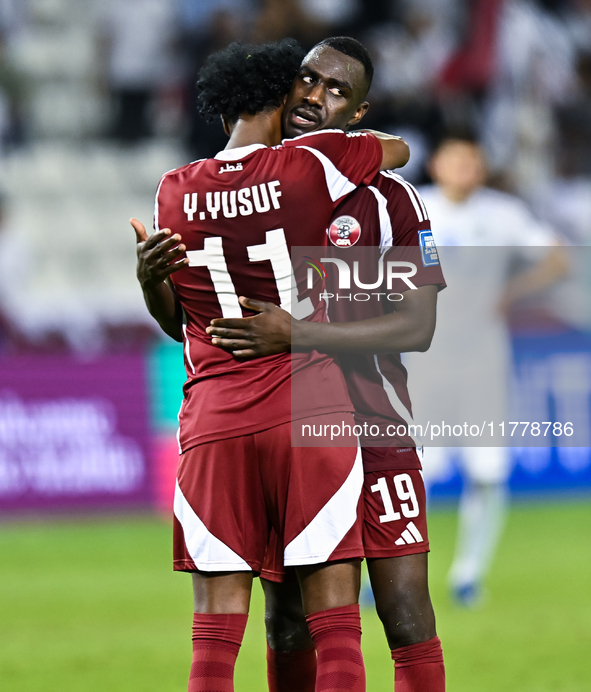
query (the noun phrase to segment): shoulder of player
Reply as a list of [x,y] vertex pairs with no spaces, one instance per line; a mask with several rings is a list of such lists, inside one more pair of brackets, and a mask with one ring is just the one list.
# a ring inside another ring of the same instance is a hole
[[172,181],[176,177],[181,176],[190,172],[194,169],[198,168],[201,163],[209,159],[199,159],[189,163],[177,168],[169,170],[162,175],[160,179],[160,186],[165,180]]
[[410,189],[414,192],[414,197],[417,198],[420,196],[416,188],[401,175],[394,170],[387,170],[385,171],[380,171],[373,179],[371,184],[376,186],[384,195],[390,199],[396,199],[400,197],[404,199],[408,198]]
[[356,131],[352,132],[347,132],[337,129],[327,129],[323,130],[311,132],[292,138],[282,140],[280,147],[313,147],[315,143],[330,142],[332,139],[362,137],[368,136],[368,133]]
[[420,193],[414,186],[393,170],[388,170],[379,172],[369,186],[375,186],[378,192],[386,198],[387,202],[390,207],[407,207],[415,213],[419,222],[429,219],[426,207]]

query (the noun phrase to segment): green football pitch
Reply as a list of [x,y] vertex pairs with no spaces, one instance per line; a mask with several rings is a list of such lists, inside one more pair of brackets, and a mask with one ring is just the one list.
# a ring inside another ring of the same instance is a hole
[[[191,592],[189,575],[171,573],[170,524],[155,517],[116,518],[0,524],[0,689],[10,692],[136,692],[182,692],[185,688],[190,659]],[[430,558],[431,588],[446,659],[448,689],[452,692],[581,692],[591,690],[591,505],[580,501],[571,503],[515,504],[487,586],[488,596],[482,607],[471,611],[460,610],[448,600],[445,578],[452,552],[456,517],[451,510],[433,510],[430,520],[431,554]],[[262,602],[259,584],[255,582],[251,615],[236,670],[236,688],[239,692],[266,691]],[[392,664],[379,622],[370,608],[363,611],[363,641],[370,692],[393,692]]]

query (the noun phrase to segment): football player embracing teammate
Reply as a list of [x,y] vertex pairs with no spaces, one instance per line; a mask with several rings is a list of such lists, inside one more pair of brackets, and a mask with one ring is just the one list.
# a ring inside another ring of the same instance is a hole
[[[445,688],[444,662],[428,588],[427,560],[428,544],[424,485],[416,447],[421,443],[412,433],[411,404],[399,352],[427,350],[434,332],[437,291],[445,285],[431,234],[427,210],[416,190],[398,175],[385,171],[347,197],[334,213],[328,231],[330,241],[338,248],[379,248],[382,260],[412,258],[418,269],[412,280],[416,290],[402,287],[404,298],[390,310],[387,301],[360,302],[329,299],[329,324],[315,324],[294,320],[277,306],[241,298],[241,305],[260,312],[257,317],[234,320],[214,320],[208,331],[214,343],[242,358],[265,356],[285,350],[337,353],[355,409],[356,424],[376,432],[361,439],[365,480],[363,493],[365,505],[364,548],[377,609],[394,659],[396,692],[442,692]],[[301,609],[297,582],[283,571],[280,552],[271,545],[261,577],[266,596],[270,692],[312,692],[315,659]],[[324,128],[347,129],[350,125],[351,95],[335,95],[332,87],[334,49],[354,55],[371,75],[369,56],[350,39],[329,39],[313,49],[304,59],[284,108],[284,136],[295,137]],[[341,249],[336,256],[345,259],[347,250]],[[324,264],[329,273],[335,266],[328,262]]]
[[[275,303],[306,320],[326,321],[325,305],[312,290],[296,285],[299,266],[293,266],[288,247],[295,244],[326,245],[325,227],[340,200],[360,184],[369,182],[378,171],[406,162],[407,145],[390,135],[336,131],[314,134],[280,144],[283,103],[303,54],[293,40],[262,46],[232,45],[209,58],[198,79],[200,111],[207,115],[221,115],[230,143],[215,158],[198,161],[163,175],[156,194],[155,232],[149,239],[141,223],[132,221],[138,237],[138,275],[148,308],[166,332],[183,342],[187,375],[179,431],[180,458],[174,507],[174,569],[192,572],[194,585],[193,660],[189,682],[189,692],[232,691],[234,665],[246,624],[253,574],[261,572],[272,528],[286,565],[297,568],[306,619],[318,656],[316,691],[365,690],[358,604],[359,566],[363,551],[359,509],[363,478],[359,449],[354,435],[346,447],[291,448],[291,421],[353,425],[352,408],[340,370],[329,356],[316,352],[276,355],[246,362],[213,345],[205,330],[215,317],[238,318],[244,315],[237,296],[247,294]],[[333,90],[353,95],[360,104],[367,87],[363,65],[330,48],[335,64]],[[294,370],[301,386],[313,395],[293,407],[290,384]],[[350,120],[357,122],[363,113],[355,107]]]

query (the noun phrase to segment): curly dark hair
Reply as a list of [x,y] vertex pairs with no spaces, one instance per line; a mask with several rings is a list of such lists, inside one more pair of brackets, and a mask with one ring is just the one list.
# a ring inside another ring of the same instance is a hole
[[210,55],[198,75],[197,88],[197,110],[210,121],[216,116],[223,115],[231,122],[235,122],[242,113],[253,115],[265,109],[273,109],[279,107],[283,99],[290,89],[305,52],[294,39],[287,38],[277,42],[273,42],[262,45],[246,44],[234,42],[224,49]]

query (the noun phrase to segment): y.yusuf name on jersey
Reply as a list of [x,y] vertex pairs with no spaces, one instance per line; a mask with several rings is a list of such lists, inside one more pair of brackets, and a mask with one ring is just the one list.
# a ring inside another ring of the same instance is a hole
[[215,220],[220,216],[227,218],[233,218],[239,216],[249,216],[255,213],[264,213],[274,209],[280,209],[280,180],[273,181],[250,186],[238,190],[205,192],[205,210],[198,211],[199,200],[203,198],[203,194],[193,193],[184,194],[183,210],[189,222],[193,220],[197,212],[200,221],[209,218]]

